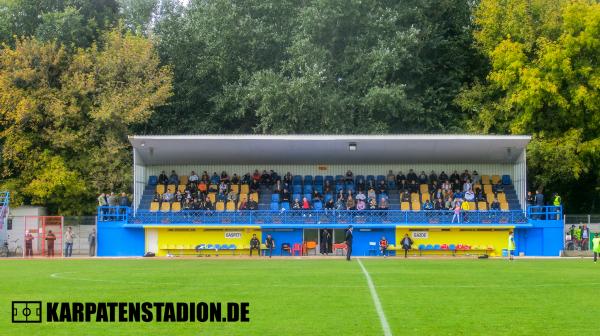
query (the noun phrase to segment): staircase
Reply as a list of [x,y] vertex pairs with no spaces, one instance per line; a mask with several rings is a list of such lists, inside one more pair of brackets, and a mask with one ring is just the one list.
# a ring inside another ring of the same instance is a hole
[[522,209],[515,190],[513,185],[504,185],[504,190],[509,208],[509,210],[522,210]]

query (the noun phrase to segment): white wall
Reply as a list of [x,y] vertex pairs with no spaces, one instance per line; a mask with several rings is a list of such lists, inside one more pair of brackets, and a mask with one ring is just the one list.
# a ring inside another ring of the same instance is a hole
[[146,175],[146,167],[143,165],[135,148],[133,154],[134,161],[133,172],[134,180],[133,178],[134,184],[134,193],[132,202],[134,210],[136,210],[139,204],[146,184],[147,184],[148,178]]
[[514,166],[513,167],[513,171],[511,175],[512,181],[520,204],[522,209],[526,211],[526,196],[527,190],[526,167],[526,150],[523,150]]

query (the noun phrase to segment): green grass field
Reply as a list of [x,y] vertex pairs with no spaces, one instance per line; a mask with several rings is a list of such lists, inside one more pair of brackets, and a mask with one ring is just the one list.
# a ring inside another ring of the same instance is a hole
[[[175,259],[150,260],[116,259],[80,260],[1,260],[0,313],[0,335],[309,335],[382,335],[383,331],[364,275],[357,261],[347,262],[341,259],[194,259]],[[511,263],[503,260],[439,259],[362,259],[363,264],[371,276],[393,335],[591,335],[600,333],[600,265],[587,260],[519,260]],[[219,301],[250,302],[250,323],[72,323],[11,324],[11,304],[12,300],[70,301],[87,302],[114,301]]]

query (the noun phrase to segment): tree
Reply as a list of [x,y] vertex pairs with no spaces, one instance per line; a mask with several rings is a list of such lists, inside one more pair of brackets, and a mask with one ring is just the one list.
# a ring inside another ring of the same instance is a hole
[[457,101],[465,110],[476,116],[471,126],[472,130],[486,133],[533,134],[533,140],[529,147],[528,163],[531,186],[562,193],[570,211],[593,211],[599,202],[600,169],[600,81],[600,5],[594,1],[547,1],[508,0],[501,2],[483,0],[474,14],[479,27],[475,35],[482,51],[489,57],[491,69],[485,80],[463,92]]
[[4,144],[2,172],[12,190],[22,194],[16,199],[32,204],[48,206],[51,213],[73,214],[89,213],[93,208],[94,195],[101,191],[130,189],[131,183],[131,158],[126,137],[132,126],[148,121],[156,107],[165,103],[171,95],[171,69],[162,65],[150,41],[143,37],[115,29],[103,34],[101,43],[89,47],[72,50],[57,42],[42,42],[35,38],[19,38],[13,48],[5,47],[0,53],[0,137]]

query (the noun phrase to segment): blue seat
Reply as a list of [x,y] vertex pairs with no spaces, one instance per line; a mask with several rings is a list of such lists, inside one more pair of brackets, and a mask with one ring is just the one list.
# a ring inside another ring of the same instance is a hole
[[314,184],[317,185],[321,185],[321,187],[324,183],[324,181],[323,176],[319,175],[314,177]]
[[224,250],[225,250],[229,249],[229,245],[227,244],[222,244],[219,249]]
[[362,178],[363,182],[366,182],[365,176],[363,175],[357,175],[355,178],[355,182],[358,183]]
[[435,250],[440,250],[440,245],[439,244],[435,244],[433,248]]
[[334,177],[329,175],[327,176],[325,176],[325,181],[329,181],[330,184],[333,184],[334,182]]
[[453,251],[453,250],[457,249],[456,248],[455,244],[449,244],[448,249]]
[[304,188],[304,193],[311,193],[313,192],[313,188],[312,185],[305,185]]
[[206,246],[205,244],[201,244],[197,245],[195,249],[196,251],[197,252],[201,250],[203,250],[207,247]]
[[313,209],[316,210],[321,210],[323,209],[323,205],[321,201],[315,201],[313,204]]
[[377,181],[378,184],[380,181],[385,181],[385,176],[383,175],[378,175],[376,179]]
[[214,245],[212,244],[207,244],[205,248],[206,249],[213,249],[214,247]]
[[342,175],[336,175],[335,178],[336,183],[339,182],[343,182],[344,180],[344,176]]
[[302,186],[300,185],[293,185],[292,188],[292,192],[295,193],[301,193],[302,191]]
[[314,191],[315,190],[320,194],[324,193],[323,192],[323,185],[315,185],[314,187]]
[[294,175],[292,179],[292,184],[295,185],[301,185],[302,183],[302,177],[298,175]]
[[433,246],[431,244],[427,244],[425,249],[428,250],[433,250]]
[[332,199],[333,199],[333,195],[330,193],[328,193],[324,195],[324,199],[326,203],[327,202]]
[[290,203],[288,202],[282,202],[281,204],[281,208],[286,210],[290,210]]
[[312,195],[309,193],[305,193],[304,196],[309,202],[312,201]]
[[502,175],[502,184],[505,185],[511,185],[512,183],[510,175]]
[[304,184],[311,184],[313,183],[313,179],[312,175],[307,175],[305,176],[304,177]]
[[158,177],[156,176],[150,176],[149,179],[148,184],[152,186],[154,186],[158,184]]
[[234,244],[230,244],[229,247],[229,249],[234,250],[238,247]]
[[423,250],[427,248],[426,247],[424,244],[420,244],[418,247],[419,250]]
[[367,185],[369,181],[375,181],[375,176],[373,175],[368,175],[366,178],[366,179]]
[[277,193],[273,193],[271,196],[271,201],[274,202],[279,202],[280,198],[280,195]]
[[279,203],[277,202],[271,202],[270,205],[270,210],[272,210],[276,211],[280,209],[279,207]]
[[340,183],[336,183],[336,194],[339,193],[339,192],[344,190],[344,184]]
[[300,202],[302,199],[301,194],[299,193],[294,193],[292,196],[292,201],[295,201],[297,198]]

